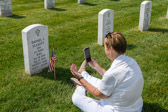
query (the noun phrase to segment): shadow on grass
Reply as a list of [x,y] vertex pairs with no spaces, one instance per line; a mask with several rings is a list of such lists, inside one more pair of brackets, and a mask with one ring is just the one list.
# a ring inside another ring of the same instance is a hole
[[50,8],[52,9],[47,9],[49,10],[62,11],[68,11],[66,9],[54,8]]
[[144,102],[143,107],[143,108],[142,112],[168,112],[168,110],[166,110],[161,107],[160,106],[159,104],[155,103],[150,103]]
[[[70,80],[71,77],[74,77],[70,71],[70,69],[58,68],[56,66],[55,70],[56,74],[56,80],[54,81],[58,81],[58,80],[68,84],[72,84],[72,82]],[[54,72],[48,72],[48,68],[44,69],[41,73],[33,75],[31,76],[36,77],[42,77],[50,80],[54,80]],[[87,72],[92,74],[92,71],[88,70],[89,71]]]
[[168,31],[168,29],[155,28],[150,28],[149,31],[154,32],[158,32],[167,33]]
[[137,46],[132,44],[128,44],[127,46],[127,50],[131,50],[137,47]]
[[20,19],[25,18],[25,16],[15,15],[15,14],[11,16],[9,16],[9,18]]
[[86,2],[87,3],[82,4],[85,5],[92,6],[96,6],[98,4],[94,4]]
[[[70,71],[70,69],[58,68],[56,66],[55,70],[56,78],[56,82],[57,80],[61,80],[61,81],[69,83],[70,82],[70,78],[73,77],[73,76]],[[36,76],[39,77],[37,76],[43,77],[50,80],[54,80],[54,72],[48,72],[48,68],[45,69],[40,73],[32,76]]]

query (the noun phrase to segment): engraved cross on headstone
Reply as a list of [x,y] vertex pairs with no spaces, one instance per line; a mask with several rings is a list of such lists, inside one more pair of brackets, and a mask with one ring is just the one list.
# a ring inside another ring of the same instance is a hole
[[36,31],[37,37],[38,35],[39,37],[40,31],[38,28]]

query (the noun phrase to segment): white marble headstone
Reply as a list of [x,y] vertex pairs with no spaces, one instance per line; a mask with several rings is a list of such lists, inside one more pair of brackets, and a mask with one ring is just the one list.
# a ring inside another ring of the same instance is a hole
[[55,0],[44,0],[44,5],[45,9],[50,9],[55,8]]
[[12,5],[11,0],[0,0],[0,15],[5,17],[12,16]]
[[140,13],[139,24],[139,30],[141,31],[145,31],[149,29],[151,16],[152,5],[152,1],[145,1],[141,3]]
[[27,27],[22,30],[22,40],[23,46],[24,58],[25,72],[31,75],[41,72],[43,69],[49,66],[49,53],[48,36],[48,27],[40,24],[34,24]]
[[167,20],[168,18],[168,8],[167,10]]
[[106,35],[110,32],[111,34],[113,31],[113,27],[114,15],[114,11],[110,9],[103,9],[103,10],[99,12],[98,17],[98,44],[103,45],[104,45],[104,39]]
[[82,4],[86,3],[86,0],[78,0],[79,5],[80,4]]

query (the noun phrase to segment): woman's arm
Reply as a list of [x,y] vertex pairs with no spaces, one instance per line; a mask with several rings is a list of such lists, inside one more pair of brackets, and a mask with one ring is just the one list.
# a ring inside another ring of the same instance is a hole
[[88,62],[88,64],[89,64],[91,68],[95,69],[97,72],[103,76],[106,71],[106,70],[99,65],[93,58],[91,58],[91,62]]
[[101,99],[105,99],[109,97],[105,95],[100,92],[97,88],[93,86],[89,83],[88,83],[84,78],[80,80],[80,82],[84,88],[94,96]]
[[[98,98],[103,99],[107,98],[108,96],[105,95],[100,92],[97,88],[93,86],[89,83],[83,78],[80,80],[80,82],[84,88],[88,90],[91,94]],[[78,79],[83,76],[78,72],[75,64],[72,64],[70,69],[72,74]]]

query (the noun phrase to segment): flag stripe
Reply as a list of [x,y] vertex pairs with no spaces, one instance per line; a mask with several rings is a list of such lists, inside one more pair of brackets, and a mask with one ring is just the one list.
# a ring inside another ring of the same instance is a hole
[[50,72],[54,71],[55,67],[54,68],[55,62],[57,59],[56,55],[53,53],[53,50],[52,53],[50,61],[49,68],[48,72]]

